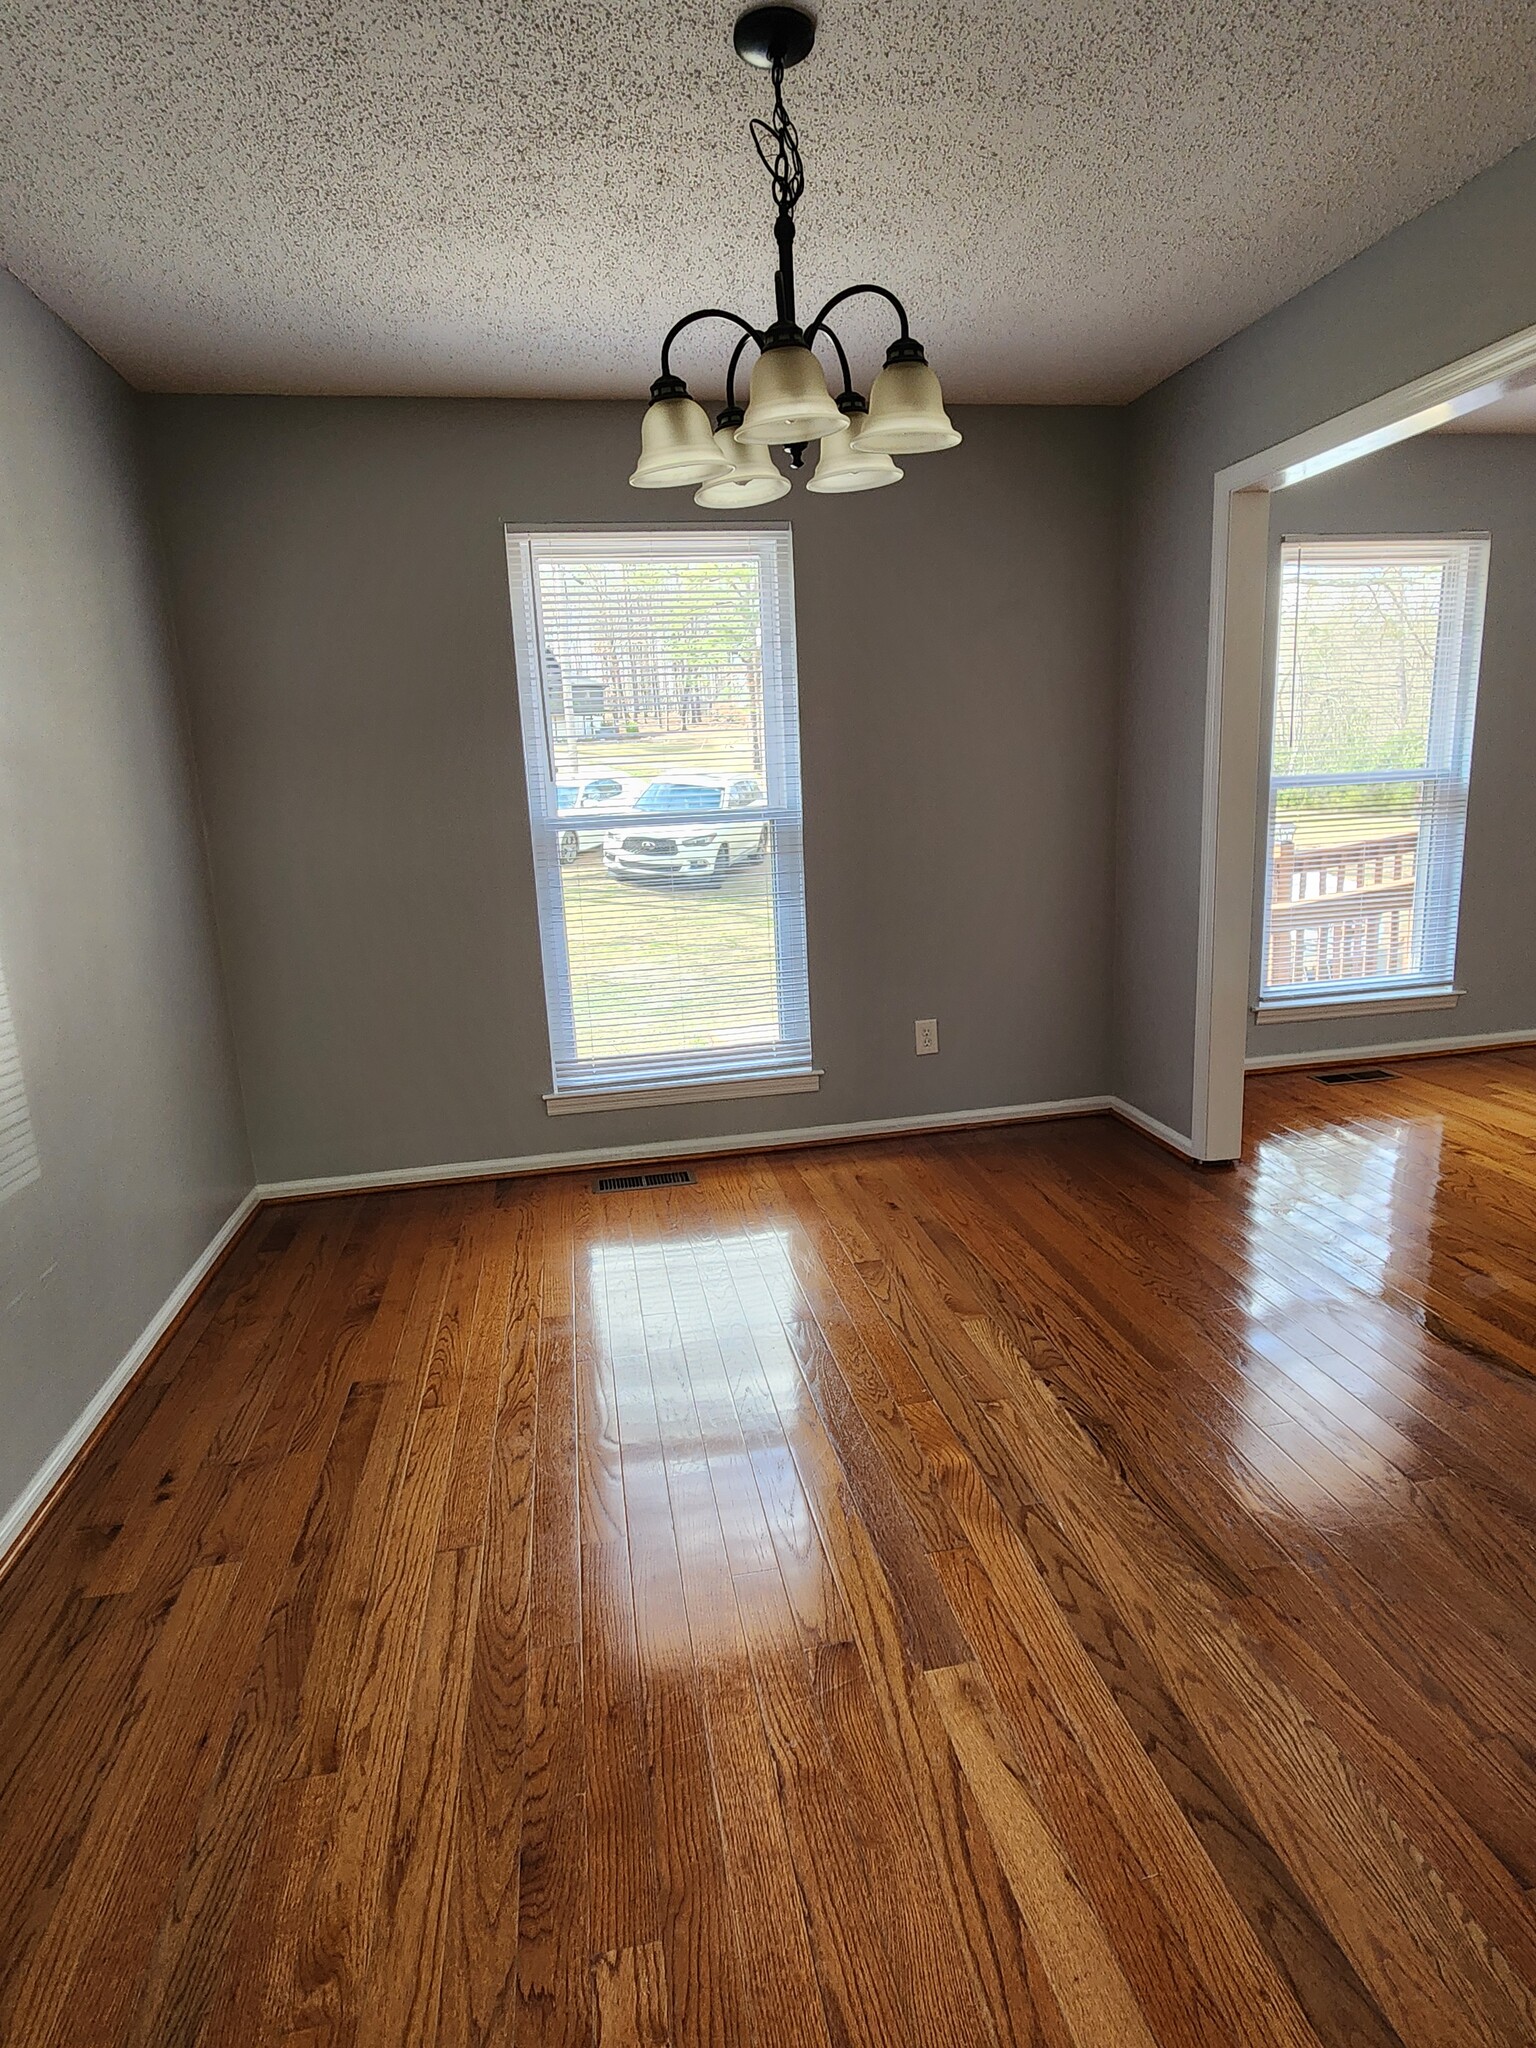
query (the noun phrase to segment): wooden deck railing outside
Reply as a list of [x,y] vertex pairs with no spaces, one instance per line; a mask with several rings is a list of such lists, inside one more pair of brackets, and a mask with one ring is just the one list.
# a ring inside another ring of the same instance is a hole
[[1274,851],[1269,918],[1268,982],[1270,987],[1377,979],[1403,972],[1410,963],[1418,833],[1417,829],[1334,846],[1298,847],[1291,838],[1282,838]]

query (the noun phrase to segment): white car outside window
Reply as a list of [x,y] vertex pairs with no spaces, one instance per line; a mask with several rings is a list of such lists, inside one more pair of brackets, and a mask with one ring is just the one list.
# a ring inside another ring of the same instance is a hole
[[[558,810],[561,816],[582,810],[611,811],[627,808],[646,786],[645,778],[607,774],[591,777],[580,783],[559,784],[556,791]],[[561,866],[569,866],[582,854],[600,845],[605,837],[602,828],[584,829],[574,826],[562,830],[559,836],[559,858]]]
[[763,786],[755,777],[695,774],[653,780],[633,801],[636,812],[720,814],[677,822],[675,818],[649,829],[641,819],[608,831],[603,842],[606,873],[618,880],[672,877],[697,881],[718,881],[736,864],[761,862],[769,849],[770,828],[759,814],[767,801]]

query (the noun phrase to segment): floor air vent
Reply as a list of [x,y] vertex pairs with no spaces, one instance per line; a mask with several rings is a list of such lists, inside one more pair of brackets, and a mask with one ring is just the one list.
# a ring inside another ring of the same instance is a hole
[[1337,1070],[1320,1074],[1318,1079],[1328,1085],[1386,1080],[1392,1078],[1390,1070],[1382,1067],[1366,1067],[1357,1069]]
[[594,1184],[594,1193],[611,1193],[671,1186],[695,1184],[695,1176],[687,1169],[644,1173],[614,1175],[598,1179]]

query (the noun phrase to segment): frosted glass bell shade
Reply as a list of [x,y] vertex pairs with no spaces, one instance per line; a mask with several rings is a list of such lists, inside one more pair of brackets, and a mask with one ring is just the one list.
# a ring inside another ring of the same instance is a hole
[[731,465],[717,445],[706,413],[695,400],[682,395],[652,401],[643,417],[641,455],[629,483],[636,488],[670,488],[716,481],[730,473]]
[[753,366],[748,407],[735,439],[745,445],[785,445],[815,440],[841,431],[845,420],[829,393],[821,367],[811,350],[798,343],[767,349]]
[[906,361],[886,364],[877,375],[870,393],[869,411],[863,425],[853,428],[852,444],[856,451],[897,455],[933,452],[959,445],[962,438],[947,416],[938,377],[926,362]]
[[823,437],[816,469],[806,486],[807,491],[826,494],[841,494],[875,489],[899,481],[904,473],[887,454],[859,449],[853,443],[853,430],[863,423],[864,414],[856,413],[848,417],[848,431]]
[[717,429],[713,437],[717,447],[732,466],[728,475],[703,485],[695,493],[694,503],[709,509],[744,508],[772,501],[790,492],[790,482],[775,466],[767,444],[748,446],[737,442],[732,427],[722,426]]

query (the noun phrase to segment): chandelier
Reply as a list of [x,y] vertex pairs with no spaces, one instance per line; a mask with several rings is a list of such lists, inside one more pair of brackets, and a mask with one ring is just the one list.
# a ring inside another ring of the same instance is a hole
[[[630,482],[639,489],[696,486],[695,503],[712,509],[769,503],[791,489],[770,451],[784,446],[792,469],[801,469],[809,443],[819,443],[818,461],[806,487],[812,492],[845,494],[898,482],[904,473],[891,458],[950,448],[962,440],[945,411],[940,385],[896,295],[881,285],[857,284],[836,292],[804,330],[798,325],[794,276],[795,209],[804,189],[804,171],[796,131],[784,105],[783,74],[810,54],[816,20],[796,5],[760,5],[743,12],[734,27],[734,47],[743,61],[771,72],[774,100],[772,119],[751,121],[753,144],[771,178],[776,210],[775,319],[762,331],[738,314],[714,307],[696,310],[674,323],[661,346],[661,367],[642,426],[641,456]],[[670,366],[672,346],[686,329],[706,319],[727,322],[741,330],[726,370],[726,401],[711,430],[708,416]],[[848,356],[828,317],[843,303],[868,294],[887,301],[899,326],[867,399],[854,389]],[[813,347],[823,336],[835,354],[842,387],[834,400]],[[737,402],[737,370],[749,342],[756,345],[745,411]]]

